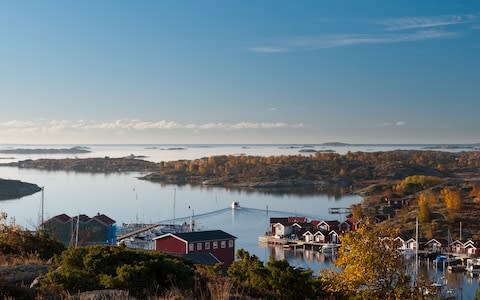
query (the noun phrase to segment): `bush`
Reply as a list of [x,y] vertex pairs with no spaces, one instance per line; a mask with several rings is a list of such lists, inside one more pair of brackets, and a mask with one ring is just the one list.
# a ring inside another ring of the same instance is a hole
[[128,290],[132,295],[142,297],[172,288],[172,286],[189,289],[193,287],[193,265],[182,258],[151,251],[139,251],[113,246],[91,246],[79,248],[70,248],[55,258],[49,272],[44,277],[41,281],[41,287],[46,288],[57,287],[72,293],[101,289],[117,289]]
[[63,244],[51,238],[45,233],[41,231],[33,232],[26,231],[19,227],[19,226],[7,223],[7,215],[4,213],[0,213],[0,252],[4,257],[19,258],[31,258],[33,256],[42,260],[48,260],[56,254],[61,253],[64,249]]

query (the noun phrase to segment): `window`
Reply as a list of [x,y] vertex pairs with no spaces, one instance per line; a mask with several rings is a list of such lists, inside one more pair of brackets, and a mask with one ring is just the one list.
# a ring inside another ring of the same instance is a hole
[[219,242],[215,241],[213,243],[213,249],[217,249],[218,247],[218,243]]
[[221,248],[226,248],[226,241],[221,241]]
[[205,245],[205,249],[208,250],[210,249],[210,242],[206,242]]
[[192,251],[194,251],[194,244],[192,243],[190,244],[189,245],[189,252]]
[[233,240],[229,240],[229,248],[233,248],[234,243]]
[[203,243],[199,242],[197,244],[197,250],[202,250],[202,244]]

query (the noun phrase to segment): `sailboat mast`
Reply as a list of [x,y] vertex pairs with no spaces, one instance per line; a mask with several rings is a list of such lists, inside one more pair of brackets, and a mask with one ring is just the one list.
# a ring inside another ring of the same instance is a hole
[[415,256],[415,275],[417,278],[418,274],[418,250],[419,246],[418,229],[419,224],[418,221],[418,215],[416,218],[416,239]]
[[44,187],[42,187],[41,190],[42,191],[41,198],[41,228],[43,231],[44,227]]
[[75,237],[75,248],[79,247],[78,246],[79,230],[79,223],[80,213],[77,218],[76,236]]
[[175,213],[176,197],[176,188],[174,188],[174,192],[173,207],[173,225],[175,225]]

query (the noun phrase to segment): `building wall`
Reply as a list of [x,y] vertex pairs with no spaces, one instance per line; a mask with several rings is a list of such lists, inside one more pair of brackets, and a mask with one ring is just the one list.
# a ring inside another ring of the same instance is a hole
[[163,238],[155,240],[155,250],[169,253],[182,254],[186,254],[187,252],[187,244],[184,242],[178,239],[171,236],[168,236]]
[[[78,237],[78,245],[81,246],[96,244],[115,244],[115,237],[116,227],[113,225],[106,225],[96,220],[93,219],[87,222],[79,222]],[[45,223],[45,229],[52,238],[61,242],[66,246],[70,246],[71,242],[75,242],[76,238],[77,223],[75,221],[72,225],[72,218],[70,220],[64,223],[54,220]]]
[[211,253],[218,259],[222,262],[223,262],[225,267],[229,267],[234,261],[235,257],[235,240],[233,240],[233,247],[229,247],[229,243],[227,239],[226,244],[226,248],[221,248],[221,243],[219,240],[219,247],[216,249],[210,249],[209,253]]
[[[219,240],[215,241],[201,241],[190,243],[194,245],[192,252],[189,247],[188,253],[210,253],[214,255],[217,259],[224,263],[225,267],[229,266],[233,263],[235,256],[235,240]],[[225,248],[222,248],[222,241],[226,242],[225,243]],[[217,242],[217,248],[214,248],[214,243]],[[198,246],[199,243],[201,243],[201,250]],[[231,245],[229,241],[233,241]],[[209,248],[205,246],[208,244]]]

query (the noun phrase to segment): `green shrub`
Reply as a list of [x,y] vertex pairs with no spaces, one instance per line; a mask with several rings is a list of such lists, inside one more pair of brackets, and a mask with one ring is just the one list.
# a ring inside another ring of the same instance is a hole
[[172,256],[157,252],[144,250],[140,251],[113,246],[88,246],[90,247],[72,248],[67,250],[55,258],[49,272],[44,277],[41,282],[42,287],[47,288],[54,286],[65,290],[71,293],[100,289],[117,289],[128,290],[132,295],[141,297],[169,289],[174,286],[188,289],[192,289],[194,272],[192,264],[181,258]]

